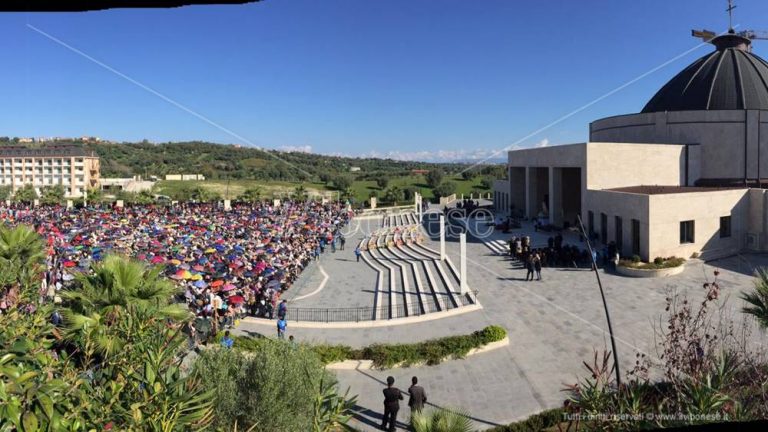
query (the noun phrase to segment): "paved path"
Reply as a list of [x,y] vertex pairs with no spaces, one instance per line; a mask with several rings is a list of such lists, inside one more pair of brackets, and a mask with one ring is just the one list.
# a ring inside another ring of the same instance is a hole
[[[581,361],[591,356],[594,350],[611,347],[605,328],[605,317],[594,273],[583,269],[544,269],[542,282],[524,282],[524,271],[515,267],[508,257],[499,255],[482,241],[473,238],[467,244],[472,288],[478,289],[482,310],[444,319],[415,324],[367,329],[291,329],[287,332],[301,341],[341,343],[359,347],[375,343],[414,342],[436,337],[469,333],[490,324],[502,325],[509,331],[510,343],[508,347],[462,360],[450,361],[437,366],[383,371],[337,371],[340,383],[359,396],[355,425],[364,430],[375,430],[375,424],[381,420],[383,383],[388,375],[394,376],[399,387],[405,391],[412,375],[418,376],[428,392],[430,403],[441,407],[460,407],[469,411],[477,427],[481,429],[518,420],[543,409],[560,406],[565,396],[561,389],[584,373]],[[629,370],[638,349],[652,354],[653,331],[651,321],[663,313],[667,289],[674,288],[697,299],[702,295],[702,282],[712,278],[715,267],[721,268],[720,281],[732,311],[740,307],[739,292],[752,286],[751,270],[757,265],[768,265],[768,255],[748,255],[734,257],[707,264],[692,261],[681,275],[663,279],[633,279],[601,273],[618,341],[618,349],[623,371]],[[484,241],[493,242],[524,233],[534,235],[534,244],[547,236],[517,230],[507,235],[494,234]],[[446,249],[453,262],[458,262],[458,240],[451,238]],[[264,327],[243,324],[237,332],[257,332]],[[403,403],[399,418],[404,421],[408,415],[408,406]],[[438,242],[428,242],[427,246],[438,250]],[[357,263],[339,267],[344,271]]]

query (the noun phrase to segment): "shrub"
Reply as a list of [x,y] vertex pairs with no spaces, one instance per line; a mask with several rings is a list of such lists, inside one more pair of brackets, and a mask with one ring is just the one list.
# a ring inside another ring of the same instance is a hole
[[487,343],[495,342],[503,339],[508,335],[505,329],[499,326],[492,325],[484,328],[481,332],[482,336]]
[[661,257],[656,257],[653,262],[657,265],[660,265],[664,263],[664,259]]
[[563,409],[557,408],[540,412],[529,417],[524,420],[506,425],[493,428],[488,430],[488,432],[524,432],[550,430],[557,430],[554,427],[563,422],[565,413]]
[[691,256],[692,259],[696,259],[699,258],[700,254],[698,252],[694,252]]
[[316,345],[311,348],[319,357],[323,364],[327,364],[341,361],[349,359],[355,359],[355,350],[346,345],[336,345],[322,344],[320,345]]
[[[508,335],[503,327],[492,325],[468,335],[452,336],[424,341],[419,343],[403,344],[375,344],[359,349],[355,349],[345,345],[333,345],[323,344],[308,347],[317,355],[323,364],[327,364],[347,360],[371,360],[376,368],[384,369],[393,367],[400,364],[407,367],[414,364],[423,363],[430,365],[436,365],[447,359],[464,358],[470,350],[504,339]],[[272,341],[268,339],[253,339],[249,337],[239,336],[234,338],[234,347],[249,351],[259,350],[264,344]]]
[[268,339],[256,339],[259,349],[247,353],[216,347],[203,351],[194,364],[193,376],[202,381],[205,388],[213,392],[215,418],[217,430],[231,430],[235,422],[245,429],[258,424],[258,430],[285,432],[312,430],[315,413],[315,401],[322,381],[333,380],[325,370],[317,355],[306,348]]
[[638,255],[634,255],[631,257],[631,261],[635,263],[637,263],[641,262],[641,257]]

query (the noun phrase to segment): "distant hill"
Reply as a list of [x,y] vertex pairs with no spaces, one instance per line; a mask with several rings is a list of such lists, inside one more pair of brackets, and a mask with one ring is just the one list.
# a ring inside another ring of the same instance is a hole
[[[358,179],[375,179],[378,175],[397,176],[409,174],[414,169],[425,170],[440,169],[447,173],[458,173],[470,165],[465,163],[434,163],[402,161],[389,159],[340,157],[298,152],[265,151],[249,147],[195,141],[155,144],[146,142],[138,143],[81,143],[85,148],[94,152],[101,158],[101,177],[123,177],[135,175],[155,175],[161,178],[167,174],[202,174],[211,179],[248,179],[294,181],[304,181],[349,174]],[[497,165],[477,168],[483,175],[499,169]],[[360,167],[358,172],[350,173],[351,167]]]

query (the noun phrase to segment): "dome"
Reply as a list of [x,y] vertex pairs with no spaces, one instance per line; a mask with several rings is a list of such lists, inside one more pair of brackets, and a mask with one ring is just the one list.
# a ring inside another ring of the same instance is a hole
[[716,46],[716,51],[698,59],[674,77],[653,96],[643,109],[643,113],[670,111],[701,110],[768,110],[768,63],[750,51],[750,39],[731,33],[714,38],[710,42]]

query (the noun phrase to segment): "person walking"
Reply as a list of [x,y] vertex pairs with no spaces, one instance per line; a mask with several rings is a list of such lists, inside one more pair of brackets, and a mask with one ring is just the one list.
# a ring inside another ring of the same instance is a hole
[[342,252],[345,248],[346,239],[345,238],[343,235],[340,235],[339,238],[340,250],[342,250]]
[[388,375],[387,380],[387,388],[383,390],[384,398],[384,412],[383,421],[381,427],[382,430],[387,430],[390,432],[395,432],[397,415],[399,408],[399,400],[404,400],[400,390],[393,386],[395,381],[394,377]]
[[533,260],[534,268],[536,275],[538,281],[542,281],[541,276],[542,263],[541,258],[539,254],[536,254]]
[[277,337],[282,340],[285,338],[285,334],[287,327],[287,322],[284,317],[277,320]]
[[423,410],[424,405],[427,401],[427,397],[424,388],[418,385],[418,379],[415,375],[412,379],[412,385],[409,387],[408,392],[410,396],[409,398],[408,405],[411,410],[411,419],[413,419],[414,414],[419,413]]
[[357,262],[359,262],[362,254],[360,247],[358,247],[360,246],[356,247],[355,252],[354,251],[356,258]]

